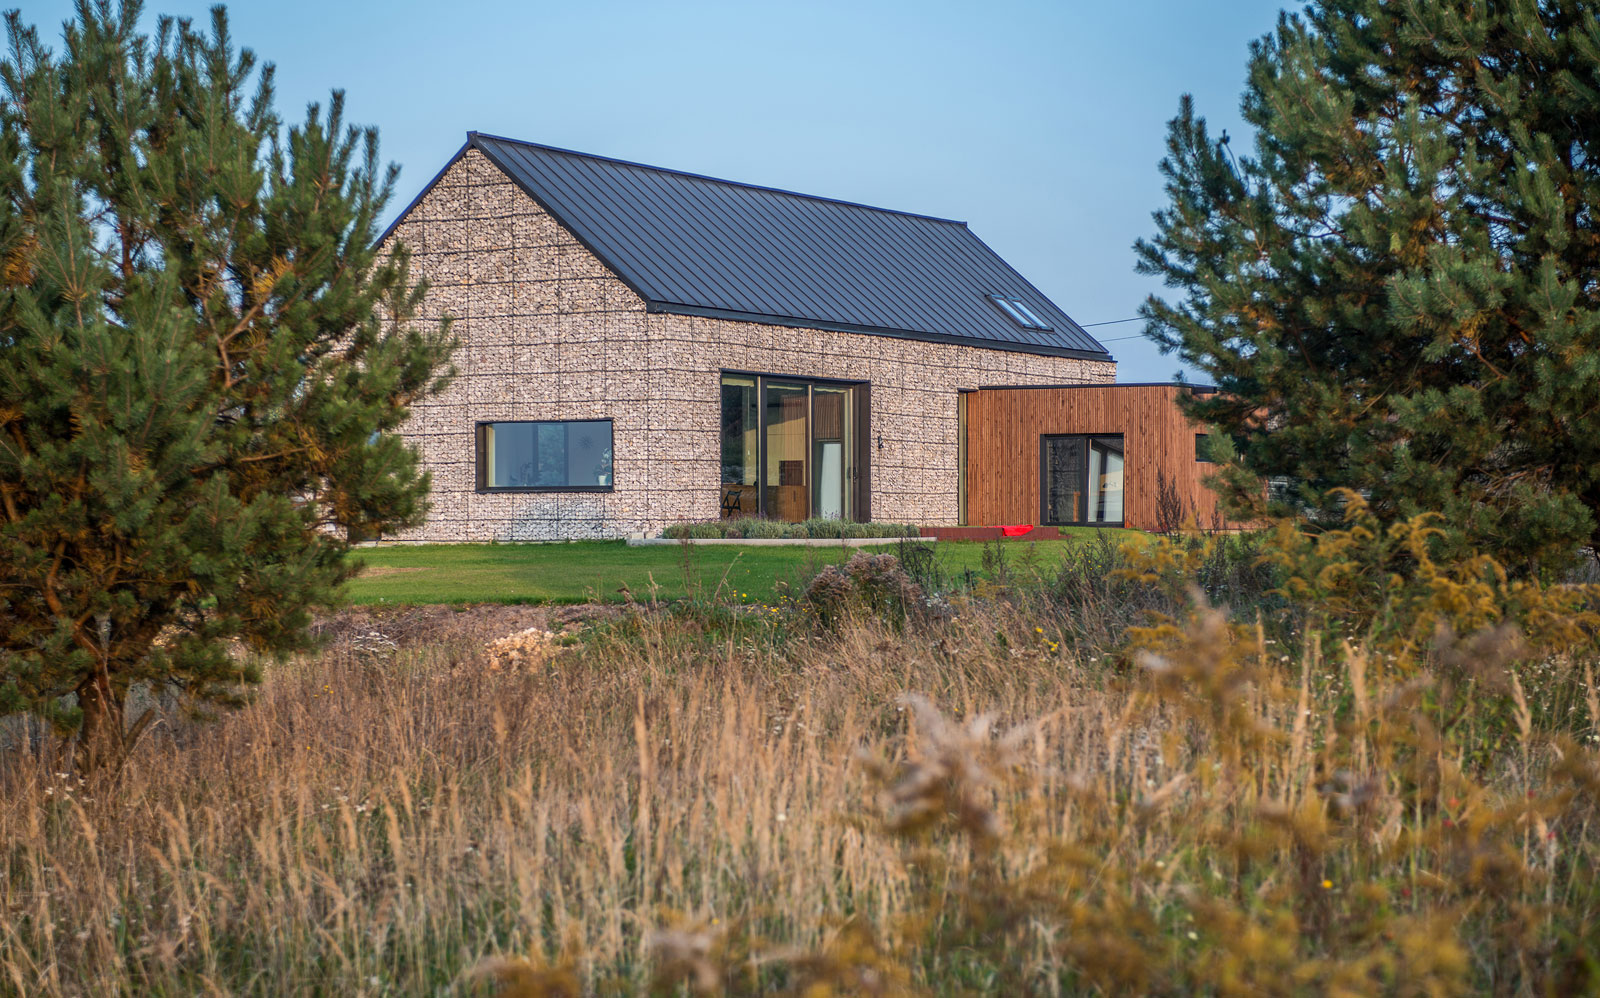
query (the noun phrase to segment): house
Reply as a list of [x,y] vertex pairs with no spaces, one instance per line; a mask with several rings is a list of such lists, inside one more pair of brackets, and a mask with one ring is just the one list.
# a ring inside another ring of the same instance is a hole
[[[792,520],[823,516],[949,525],[963,521],[963,496],[989,496],[964,470],[966,420],[988,420],[990,386],[1111,385],[1116,363],[1103,346],[959,222],[723,180],[470,132],[466,143],[384,234],[411,248],[414,274],[429,279],[421,317],[455,316],[458,377],[446,393],[417,405],[404,429],[433,477],[432,509],[425,524],[392,539],[410,541],[579,539],[654,534],[675,522],[750,514]],[[999,450],[981,449],[984,473],[1007,474]],[[979,515],[1015,517],[1021,506],[979,503]]]

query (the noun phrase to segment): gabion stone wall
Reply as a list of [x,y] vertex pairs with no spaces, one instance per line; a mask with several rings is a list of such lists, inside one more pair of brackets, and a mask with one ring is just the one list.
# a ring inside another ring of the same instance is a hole
[[[423,319],[452,315],[462,345],[454,360],[460,375],[445,394],[416,407],[404,430],[433,476],[432,508],[425,525],[390,539],[404,541],[558,540],[656,534],[669,524],[719,515],[720,375],[724,369],[871,381],[872,516],[881,520],[953,525],[957,517],[957,389],[993,384],[1111,383],[1115,364],[896,338],[646,312],[643,302],[477,150],[469,150],[405,216],[392,235],[412,249],[414,275],[429,279]],[[615,491],[607,493],[479,493],[475,491],[474,426],[482,420],[613,419]]]

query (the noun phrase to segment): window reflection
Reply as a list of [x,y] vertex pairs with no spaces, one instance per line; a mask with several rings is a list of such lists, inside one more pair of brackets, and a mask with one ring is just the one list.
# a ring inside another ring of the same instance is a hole
[[1123,439],[1119,436],[1094,438],[1089,446],[1088,507],[1087,521],[1093,523],[1119,523],[1123,521]]
[[1043,523],[1051,524],[1121,524],[1124,520],[1124,438],[1120,435],[1048,435],[1041,438],[1042,508]]
[[768,382],[765,387],[767,513],[771,518],[795,522],[807,519],[810,514],[807,457],[809,386]]
[[503,422],[481,424],[479,428],[478,485],[484,489],[554,489],[580,488],[599,489],[612,487],[612,422],[608,420]]

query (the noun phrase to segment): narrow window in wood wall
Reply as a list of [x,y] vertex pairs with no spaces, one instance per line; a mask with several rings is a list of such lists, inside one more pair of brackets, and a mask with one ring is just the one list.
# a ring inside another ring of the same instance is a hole
[[957,395],[958,437],[957,441],[958,477],[958,524],[967,525],[968,517],[967,418],[968,397],[966,392],[962,392]]

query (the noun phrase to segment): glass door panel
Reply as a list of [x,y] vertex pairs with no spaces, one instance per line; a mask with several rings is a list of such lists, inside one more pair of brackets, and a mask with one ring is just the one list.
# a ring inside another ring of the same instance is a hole
[[1119,523],[1123,521],[1123,473],[1124,457],[1122,436],[1093,438],[1089,445],[1088,509],[1087,521],[1093,523]]
[[852,428],[853,410],[850,388],[816,385],[813,389],[812,460],[812,510],[815,517],[841,519],[852,517],[850,502],[853,490],[848,486],[853,480],[854,449]]
[[1044,437],[1043,459],[1044,493],[1044,523],[1057,524],[1081,522],[1082,494],[1085,466],[1085,438],[1080,436]]
[[810,422],[810,385],[765,381],[766,458],[764,463],[766,500],[765,511],[769,518],[795,522],[807,519],[811,516],[810,487],[811,467],[808,459]]
[[721,394],[721,515],[724,519],[739,516],[755,516],[759,514],[758,478],[760,467],[759,401],[757,379],[753,377],[723,376]]

